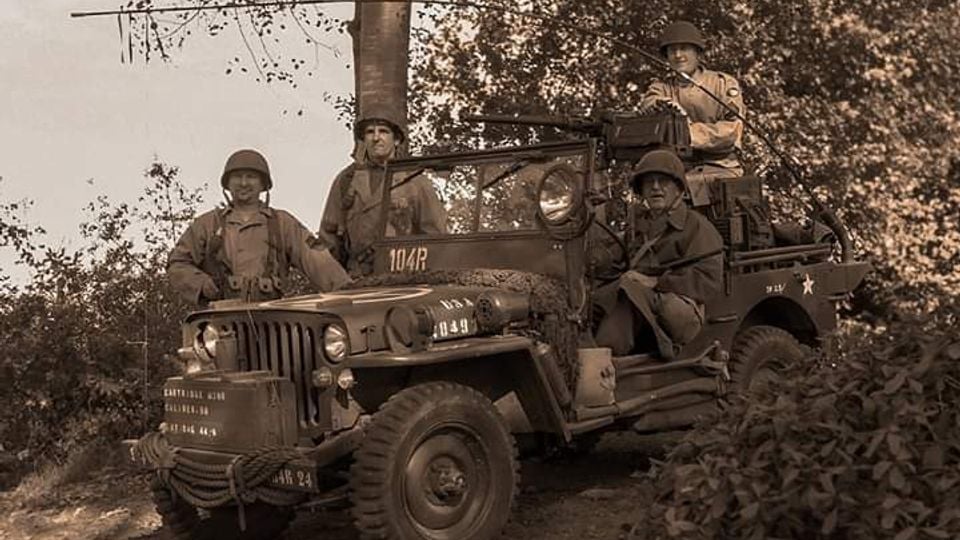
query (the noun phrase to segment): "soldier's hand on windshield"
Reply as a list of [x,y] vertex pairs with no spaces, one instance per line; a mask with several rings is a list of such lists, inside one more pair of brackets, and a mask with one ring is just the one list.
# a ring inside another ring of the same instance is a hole
[[219,298],[220,291],[213,279],[208,276],[206,276],[201,286],[201,294],[203,298],[210,300]]
[[646,275],[634,270],[630,270],[624,273],[623,278],[636,282],[645,287],[653,288],[657,285],[658,281],[657,277]]

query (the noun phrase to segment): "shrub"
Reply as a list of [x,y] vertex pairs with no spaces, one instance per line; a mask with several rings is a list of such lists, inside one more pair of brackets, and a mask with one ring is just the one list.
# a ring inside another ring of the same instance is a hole
[[649,473],[657,488],[643,510],[631,536],[636,540],[668,538],[895,538],[957,538],[960,531],[960,348],[958,337],[930,338],[930,327],[951,328],[960,312],[952,309],[936,321],[908,321],[884,331],[854,325],[846,330],[844,352],[834,363],[822,361],[794,369],[782,379],[755,393],[750,401],[740,399],[724,411],[717,422],[696,429]]
[[180,345],[179,321],[187,310],[162,277],[168,251],[199,203],[199,191],[187,191],[177,179],[177,169],[155,162],[146,171],[143,195],[135,205],[117,204],[102,196],[87,207],[91,219],[80,227],[87,245],[73,251],[42,246],[39,232],[10,219],[9,205],[0,205],[0,230],[4,246],[13,247],[32,273],[30,282],[21,287],[0,286],[0,377],[5,387],[0,396],[0,436],[6,452],[19,457],[21,468],[39,468],[48,463],[62,464],[81,449],[97,443],[115,443],[155,425],[159,416],[159,386],[175,369],[166,356]]

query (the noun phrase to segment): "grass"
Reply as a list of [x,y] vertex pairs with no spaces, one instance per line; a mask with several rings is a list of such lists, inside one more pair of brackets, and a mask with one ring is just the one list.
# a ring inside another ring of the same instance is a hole
[[92,475],[108,467],[133,468],[125,454],[125,448],[118,444],[106,444],[101,442],[88,445],[73,453],[63,463],[52,463],[41,466],[40,469],[27,475],[13,491],[12,498],[27,507],[45,506],[56,502],[57,495],[63,487],[90,479]]

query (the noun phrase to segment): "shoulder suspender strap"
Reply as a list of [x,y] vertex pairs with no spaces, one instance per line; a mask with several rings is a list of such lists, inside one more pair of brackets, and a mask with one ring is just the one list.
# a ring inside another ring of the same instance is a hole
[[229,273],[230,269],[226,259],[225,246],[223,237],[224,233],[224,214],[226,210],[217,209],[215,212],[215,229],[212,236],[207,242],[205,258],[208,262],[208,270],[213,272],[212,276],[217,286],[224,290],[224,285],[226,282],[226,277]]
[[276,210],[271,210],[267,220],[269,249],[269,253],[265,271],[266,275],[270,277],[277,276],[285,273],[289,266],[286,250],[282,239],[278,214]]
[[353,205],[355,201],[355,193],[352,192],[354,188],[353,184],[353,177],[356,171],[356,164],[350,164],[339,174],[337,179],[339,180],[340,224],[342,225],[346,223],[347,214],[349,210]]

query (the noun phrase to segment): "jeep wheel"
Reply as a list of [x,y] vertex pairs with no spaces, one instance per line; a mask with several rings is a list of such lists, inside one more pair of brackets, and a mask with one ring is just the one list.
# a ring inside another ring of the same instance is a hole
[[509,518],[519,479],[516,447],[512,437],[495,407],[488,398],[469,387],[445,382],[431,382],[405,389],[389,399],[373,417],[351,469],[351,498],[356,526],[364,537],[399,540],[482,540],[497,536]]
[[240,531],[237,507],[218,508],[211,511],[207,517],[202,517],[197,509],[181,498],[173,496],[170,491],[157,477],[151,481],[151,488],[156,509],[161,518],[161,538],[173,540],[271,540],[277,538],[287,527],[295,515],[291,508],[280,508],[262,503],[256,503],[244,506],[246,530]]
[[794,336],[782,329],[770,326],[755,326],[742,331],[736,338],[731,355],[731,387],[736,394],[759,388],[778,378],[782,368],[803,359],[804,355],[803,349]]

